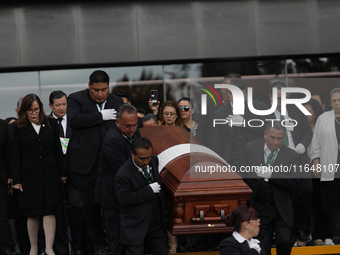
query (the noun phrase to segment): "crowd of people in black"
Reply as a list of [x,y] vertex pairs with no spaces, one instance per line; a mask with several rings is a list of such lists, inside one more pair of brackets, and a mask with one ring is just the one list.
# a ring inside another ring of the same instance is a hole
[[[17,104],[17,117],[0,121],[0,234],[1,254],[10,255],[28,254],[69,255],[144,254],[145,250],[154,254],[175,253],[180,248],[176,237],[166,230],[168,211],[158,169],[158,158],[152,154],[153,146],[149,139],[140,136],[139,128],[159,125],[183,127],[203,144],[213,150],[231,166],[239,169],[243,166],[262,166],[255,172],[245,174],[238,172],[253,192],[247,205],[236,208],[226,220],[226,224],[233,226],[235,231],[231,237],[223,240],[219,246],[221,254],[269,254],[275,238],[277,254],[290,254],[292,246],[305,246],[311,242],[315,245],[334,245],[333,238],[336,217],[340,211],[340,188],[337,169],[339,163],[340,115],[340,88],[330,91],[331,111],[323,113],[325,107],[319,94],[312,92],[312,98],[303,105],[312,114],[306,116],[294,105],[288,105],[281,109],[281,91],[287,84],[278,80],[271,85],[277,95],[268,94],[272,104],[276,102],[277,106],[270,115],[258,116],[247,107],[247,83],[236,73],[227,74],[223,83],[235,86],[243,92],[245,109],[242,115],[235,115],[233,107],[236,103],[230,90],[220,89],[224,105],[217,109],[210,107],[207,115],[198,120],[193,118],[195,111],[192,100],[186,96],[176,101],[170,100],[160,103],[148,102],[150,113],[146,114],[144,109],[137,109],[132,105],[128,93],[119,90],[114,94],[109,93],[109,76],[104,71],[98,70],[90,74],[88,88],[68,95],[61,91],[53,91],[49,96],[50,115],[45,115],[40,98],[34,94],[25,95]],[[298,173],[273,172],[268,169],[277,166],[293,166],[297,169],[309,169]],[[186,240],[189,251],[196,251],[195,236],[188,235]],[[249,119],[274,120],[263,126],[250,125]],[[212,127],[212,119],[225,119],[229,124]],[[254,109],[263,110],[271,108],[260,102],[253,102]]]

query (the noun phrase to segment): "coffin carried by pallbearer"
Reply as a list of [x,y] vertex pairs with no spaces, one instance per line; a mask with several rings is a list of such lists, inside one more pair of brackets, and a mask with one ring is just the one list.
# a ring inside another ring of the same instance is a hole
[[206,147],[202,146],[189,132],[182,128],[177,126],[157,126],[153,127],[147,127],[140,129],[141,135],[150,139],[153,145],[153,153],[159,157],[160,162],[159,166],[161,173],[163,183],[166,190],[168,206],[169,206],[169,217],[168,230],[174,235],[206,233],[213,233],[232,232],[231,228],[226,227],[224,220],[225,216],[231,213],[234,208],[241,204],[245,204],[250,197],[251,189],[243,182],[241,177],[235,173],[231,171],[225,161],[212,151]]

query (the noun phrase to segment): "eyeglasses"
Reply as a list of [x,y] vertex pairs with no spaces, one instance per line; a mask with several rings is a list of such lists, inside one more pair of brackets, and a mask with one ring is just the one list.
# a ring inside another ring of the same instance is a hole
[[177,114],[176,113],[172,112],[164,112],[163,115],[165,116],[169,116],[173,117]]
[[34,109],[30,109],[26,111],[28,114],[39,113],[40,112],[40,108],[36,108]]
[[185,107],[181,106],[180,107],[181,112],[184,108],[184,111],[187,111],[185,112],[189,111],[190,107],[188,106],[183,106]]
[[260,223],[260,219],[258,217],[257,219],[249,220],[249,222],[253,222]]

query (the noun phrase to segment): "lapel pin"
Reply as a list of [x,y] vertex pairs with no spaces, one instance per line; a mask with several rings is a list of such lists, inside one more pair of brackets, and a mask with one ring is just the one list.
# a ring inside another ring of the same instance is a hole
[[41,125],[44,127],[45,127],[45,124]]

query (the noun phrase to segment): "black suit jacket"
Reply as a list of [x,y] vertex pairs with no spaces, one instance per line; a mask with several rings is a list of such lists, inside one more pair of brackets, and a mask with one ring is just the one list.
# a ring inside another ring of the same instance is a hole
[[[120,208],[116,198],[115,189],[113,184],[115,176],[119,169],[131,156],[131,149],[132,145],[130,141],[122,135],[115,124],[108,132],[104,139],[102,149],[97,181],[95,194],[96,202],[104,208]],[[137,129],[132,138],[135,139],[141,136],[139,130]]]
[[7,185],[8,178],[12,178],[12,144],[11,139],[9,133],[8,125],[4,122],[6,121],[0,119],[0,182],[2,182]]
[[[67,152],[66,159],[67,166],[69,170],[77,173],[86,175],[91,171],[95,164],[99,159],[100,152],[103,139],[107,132],[114,124],[114,120],[107,121],[103,121],[102,115],[98,110],[96,103],[91,98],[89,94],[89,90],[87,89],[70,94],[68,98],[67,116],[69,125],[73,130],[72,137],[71,137]],[[118,110],[119,106],[123,104],[123,100],[115,95],[109,94],[105,105],[105,109],[114,109]]]
[[[244,147],[247,142],[252,141],[263,138],[264,134],[264,127],[252,127],[248,126],[247,121],[251,119],[262,119],[262,117],[257,116],[250,112],[250,111],[246,103],[245,109],[245,113],[243,117],[245,119],[246,127],[230,127],[229,124],[220,124],[216,125],[213,129],[213,142],[212,149],[217,153],[224,159],[228,162],[232,150],[232,146],[234,139],[234,134],[236,129],[241,129],[244,136],[244,140],[240,146]],[[214,119],[226,119],[229,115],[233,115],[233,111],[230,102],[229,102],[221,108],[216,111],[214,115]],[[254,102],[254,107],[257,109],[263,109],[266,107],[260,103]],[[253,125],[258,125],[261,123],[253,123]]]
[[[313,132],[306,116],[294,105],[287,105],[287,109],[288,115],[291,119],[297,120],[297,124],[292,132],[292,136],[295,146],[299,144],[300,143],[304,145],[306,151],[302,154],[300,155],[300,159],[302,164],[307,164],[309,163],[309,159],[307,153],[307,149],[311,142],[313,136]],[[276,117],[274,113],[270,114],[272,115],[267,116],[267,119],[276,119]]]
[[[117,197],[121,207],[120,214],[120,233],[122,242],[127,245],[138,245],[143,242],[148,230],[150,223],[152,220],[152,212],[154,201],[152,201],[157,199],[160,208],[155,208],[160,214],[161,226],[166,230],[167,216],[167,212],[163,190],[163,188],[160,193],[154,193],[145,177],[138,171],[131,158],[119,169],[119,170],[115,178],[115,186]],[[154,154],[152,156],[150,164],[152,168],[153,181],[161,184],[161,179],[158,170],[158,159]]]
[[251,249],[249,246],[249,245],[246,240],[242,243],[240,243],[233,237],[235,236],[232,236],[223,240],[222,240],[218,247],[220,252],[220,255],[259,255],[259,254],[255,249]]
[[54,119],[45,119],[41,126],[39,134],[38,135],[29,121],[27,128],[18,128],[16,122],[14,126],[13,160],[14,173],[13,184],[22,183],[23,192],[19,192],[19,205],[21,209],[31,209],[40,208],[44,205],[56,205],[60,190],[60,177],[66,176],[66,172],[64,166],[61,146],[60,141],[57,121]]
[[[291,172],[287,173],[281,172],[273,172],[269,182],[271,185],[276,207],[280,215],[286,224],[291,227],[293,226],[293,207],[291,195],[291,192],[297,189],[298,185],[297,179],[300,175],[293,171],[293,165],[297,166],[299,162],[299,155],[291,149],[283,145],[280,150],[273,164],[273,167],[281,165],[291,167],[292,165]],[[264,157],[264,138],[247,144],[246,149],[247,160],[246,164],[249,166],[265,166]],[[250,199],[250,206],[257,205],[255,208],[259,210],[265,209],[265,205],[258,203],[259,199],[258,193],[261,186],[262,178],[257,177],[255,172],[243,176],[246,183],[251,188],[253,192]]]

